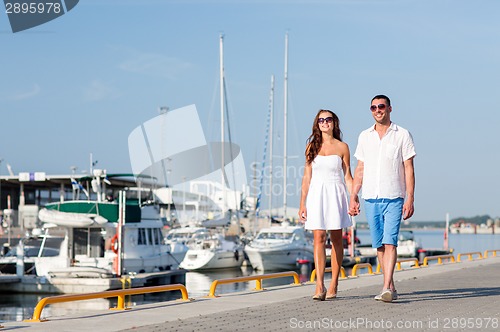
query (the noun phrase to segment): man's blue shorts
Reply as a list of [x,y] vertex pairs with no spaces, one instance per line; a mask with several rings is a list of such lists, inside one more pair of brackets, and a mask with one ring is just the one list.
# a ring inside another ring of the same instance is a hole
[[372,247],[377,248],[381,247],[384,244],[389,244],[397,246],[400,226],[402,218],[402,213],[404,200],[403,198],[389,199],[377,198],[379,199],[365,199],[365,211],[370,230],[372,241]]

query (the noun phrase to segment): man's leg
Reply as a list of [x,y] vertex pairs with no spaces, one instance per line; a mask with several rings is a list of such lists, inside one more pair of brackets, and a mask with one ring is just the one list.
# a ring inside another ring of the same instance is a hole
[[[403,199],[395,199],[388,201],[384,207],[383,218],[384,229],[383,234],[381,254],[381,265],[384,275],[384,284],[383,289],[385,290],[389,289],[394,293],[395,291],[395,287],[393,278],[395,267],[397,260],[397,247],[399,231],[401,221],[402,213]],[[391,301],[398,296],[390,295],[382,296],[384,301]]]
[[[387,261],[385,254],[385,245],[380,246],[382,247],[377,248],[377,252],[378,264],[380,265],[382,274],[384,275],[384,285],[383,289],[387,289],[388,288],[392,290],[392,291],[396,291],[393,280],[393,272],[392,272],[391,276],[391,280],[389,286],[390,287],[386,287],[385,280],[385,275],[386,275],[384,271],[386,270],[384,266],[386,261]],[[396,254],[396,260],[395,262],[397,262],[397,251]],[[394,271],[395,264],[394,262],[393,270]]]
[[393,280],[393,276],[397,259],[397,247],[393,245],[387,244],[382,245],[384,249],[382,252],[382,260],[383,264],[382,264],[384,276],[384,289],[390,289],[395,292],[395,288]]

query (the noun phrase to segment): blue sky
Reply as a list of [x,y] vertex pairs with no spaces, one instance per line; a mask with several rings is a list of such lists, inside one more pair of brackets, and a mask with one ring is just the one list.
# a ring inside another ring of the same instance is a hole
[[[70,166],[78,166],[77,173],[89,168],[89,153],[109,172],[130,172],[127,138],[135,127],[157,115],[159,105],[174,109],[196,103],[208,140],[217,140],[219,135],[218,68],[219,34],[224,33],[225,66],[233,141],[241,146],[251,181],[250,162],[261,162],[268,105],[271,74],[276,76],[275,99],[275,155],[282,156],[284,36],[289,31],[289,166],[299,169],[302,164],[305,141],[310,133],[313,118],[319,108],[330,108],[339,115],[345,140],[354,153],[359,132],[373,124],[369,107],[371,97],[382,92],[391,97],[393,106],[392,121],[412,131],[416,146],[416,211],[413,220],[443,220],[447,211],[453,217],[483,214],[499,217],[500,160],[498,127],[500,123],[499,95],[500,59],[500,1],[435,0],[309,1],[224,1],[82,0],[74,9],[56,20],[23,32],[12,34],[6,13],[0,13],[0,110],[2,126],[0,132],[0,174],[7,175],[6,162],[17,173],[23,171],[44,171],[51,174],[70,173]],[[295,187],[300,185],[300,177],[293,174],[288,181]],[[289,206],[298,206],[298,197],[289,197]],[[189,139],[190,125],[186,123],[185,136],[178,139]],[[276,164],[283,162],[276,156]]]

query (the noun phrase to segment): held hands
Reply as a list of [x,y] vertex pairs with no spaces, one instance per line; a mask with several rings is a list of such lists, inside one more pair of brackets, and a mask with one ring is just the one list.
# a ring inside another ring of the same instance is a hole
[[360,205],[358,195],[351,195],[350,200],[350,202],[348,214],[352,216],[355,216],[359,214],[360,212]]

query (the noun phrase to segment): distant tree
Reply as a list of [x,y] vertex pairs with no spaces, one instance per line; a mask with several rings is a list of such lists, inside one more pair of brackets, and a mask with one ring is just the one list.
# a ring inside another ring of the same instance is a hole
[[482,224],[486,224],[487,220],[492,218],[488,215],[481,215],[483,216],[465,217],[461,217],[455,218],[450,221],[451,224],[463,222],[464,223]]

